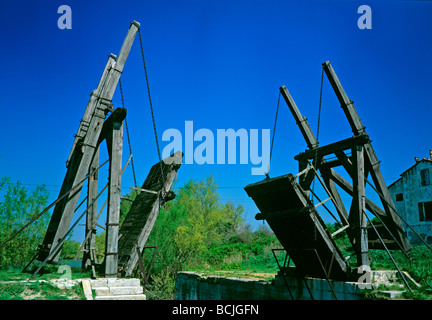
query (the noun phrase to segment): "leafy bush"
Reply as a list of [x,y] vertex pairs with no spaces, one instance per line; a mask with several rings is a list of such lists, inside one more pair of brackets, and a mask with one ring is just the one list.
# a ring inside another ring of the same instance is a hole
[[[12,183],[9,178],[5,177],[0,179],[0,193],[3,195],[3,199],[0,203],[0,244],[2,244],[23,226],[43,210],[46,206],[48,195],[45,185],[39,186],[32,192],[26,189],[20,182]],[[49,222],[49,215],[47,212],[21,232],[13,239],[0,248],[0,269],[16,268],[20,268],[26,265],[34,256],[38,245],[42,242],[44,236]]]

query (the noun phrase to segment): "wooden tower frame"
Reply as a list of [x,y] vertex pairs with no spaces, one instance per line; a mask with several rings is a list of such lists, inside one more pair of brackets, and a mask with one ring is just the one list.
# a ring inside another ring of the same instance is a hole
[[[111,103],[116,88],[135,37],[140,25],[137,21],[133,21],[130,25],[129,29],[118,56],[111,54],[108,59],[97,88],[93,91],[82,119],[66,164],[67,170],[59,195],[60,200],[56,204],[43,242],[38,251],[37,259],[46,263],[58,263],[63,243],[70,231],[70,226],[84,183],[88,179],[87,212],[86,230],[85,251],[83,262],[83,266],[88,267],[94,259],[94,239],[96,223],[97,200],[103,191],[108,187],[106,240],[105,265],[105,276],[117,277],[118,261],[118,240],[122,162],[123,138],[123,121],[126,116],[126,109],[122,108],[115,109]],[[108,184],[98,193],[99,151],[99,146],[105,140],[107,144],[109,157],[109,173]],[[108,113],[112,114],[106,119]]]
[[[366,209],[375,215],[379,220],[393,239],[386,239],[386,246],[395,249],[399,249],[407,253],[411,250],[405,231],[383,178],[380,169],[380,162],[377,157],[365,129],[355,108],[353,101],[348,98],[331,64],[327,61],[322,66],[338,99],[352,129],[353,137],[320,147],[307,120],[300,112],[292,97],[285,86],[280,87],[280,92],[294,117],[307,144],[308,149],[294,157],[299,163],[299,171],[297,175],[300,186],[308,193],[313,191],[310,185],[316,176],[326,192],[333,203],[339,216],[342,225],[340,231],[346,230],[356,252],[358,266],[369,266],[368,247],[378,247],[377,243],[368,238]],[[365,195],[365,186],[367,182],[381,198],[382,209]],[[338,186],[352,197],[351,207],[348,213],[336,186]],[[344,178],[332,168],[342,166],[352,179],[352,184]],[[336,160],[325,160],[328,155],[334,155]],[[368,179],[368,174],[373,179],[373,185]],[[351,155],[346,155],[345,150],[351,151]]]

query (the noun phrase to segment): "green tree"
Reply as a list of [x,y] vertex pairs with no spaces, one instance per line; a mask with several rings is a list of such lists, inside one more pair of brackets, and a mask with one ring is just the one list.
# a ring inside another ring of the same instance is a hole
[[[0,178],[0,194],[4,197],[0,204],[0,244],[5,241],[46,207],[48,198],[48,193],[45,185],[37,186],[35,190],[31,191],[27,190],[20,182],[14,183],[7,177]],[[0,268],[18,268],[23,266],[29,262],[33,257],[36,251],[37,247],[42,241],[49,222],[49,215],[47,212],[21,232],[13,239],[3,246],[0,250]]]
[[[64,259],[69,260],[74,259],[74,258],[78,251],[80,247],[81,243],[77,241],[73,240],[65,240],[64,244],[63,245],[62,250],[60,255],[60,259]],[[82,256],[82,251],[81,254]]]
[[[244,222],[242,215],[244,210],[242,206],[231,203],[222,204],[217,189],[217,185],[214,178],[210,176],[203,180],[197,181],[190,180],[183,186],[177,189],[173,188],[176,195],[175,199],[166,203],[162,207],[146,245],[157,245],[157,252],[152,271],[152,280],[148,287],[150,297],[158,299],[168,299],[174,291],[174,282],[176,273],[187,267],[205,262],[207,251],[217,243],[222,243],[239,232]],[[152,250],[146,250],[144,259],[147,266],[152,256]]]
[[217,185],[213,177],[209,176],[205,180],[188,182],[176,192],[177,196],[175,200],[167,203],[162,210],[147,243],[158,245],[158,254],[162,259],[164,265],[174,271],[178,271],[182,266],[196,264],[202,261],[203,256],[212,244],[219,243],[236,233],[244,222],[242,215],[244,210],[242,206],[231,203],[222,204],[217,189]]

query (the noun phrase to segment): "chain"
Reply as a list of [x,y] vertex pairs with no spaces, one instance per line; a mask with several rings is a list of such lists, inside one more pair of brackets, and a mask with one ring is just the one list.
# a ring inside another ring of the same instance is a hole
[[[127,121],[127,118],[125,118],[125,124],[127,136],[128,143],[130,155],[133,155],[132,151],[130,138]],[[133,172],[134,184],[136,188],[138,186],[137,183],[136,177],[134,164],[133,160],[133,156],[131,159],[132,170]],[[121,81],[121,79],[119,79],[119,86],[121,95],[122,105],[124,109],[125,107],[124,99]]]
[[[322,69],[321,79],[320,92],[319,106],[318,115],[317,127],[316,140],[317,144],[318,144],[319,138],[320,123],[321,119],[322,99],[323,85],[324,69]],[[316,146],[316,150],[314,164],[315,168],[313,169],[316,171],[317,162],[318,158],[318,148],[317,150],[318,145],[317,145]],[[314,178],[312,186],[312,190],[314,191],[315,184],[315,180]]]
[[143,46],[140,28],[138,28],[138,31],[140,43],[141,52],[146,80],[148,94],[151,113],[154,131],[155,138],[157,149],[159,161],[160,162],[161,176],[164,184],[165,184],[165,180],[164,176],[163,167],[160,150],[158,140],[158,138],[156,126],[154,114],[151,97],[148,76],[147,71],[144,54]]
[[[319,138],[319,133],[321,117],[322,101],[323,85],[324,69],[322,69],[321,80],[320,89],[320,93],[319,106],[318,115],[317,128],[316,139],[317,143],[318,144]],[[316,171],[318,156],[318,146],[317,144],[316,148],[314,167],[315,173],[317,173]],[[317,237],[317,228],[315,224],[314,231],[314,240],[316,243]],[[315,182],[315,177],[313,181],[312,189],[314,192]],[[313,201],[313,195],[312,197],[311,195],[312,199]]]
[[278,116],[280,100],[281,93],[279,92],[278,100],[277,104],[275,120],[273,133],[272,137],[270,153],[269,160],[268,169],[266,173],[265,174],[267,178],[269,178],[268,174],[270,170],[270,164],[272,156],[273,145],[275,136],[277,120]]

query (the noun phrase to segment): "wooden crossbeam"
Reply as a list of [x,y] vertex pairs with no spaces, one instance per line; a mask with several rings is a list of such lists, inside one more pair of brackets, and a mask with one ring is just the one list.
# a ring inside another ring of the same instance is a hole
[[314,159],[318,156],[323,157],[321,156],[326,156],[334,153],[349,149],[354,145],[361,145],[365,144],[369,141],[369,137],[365,134],[354,136],[353,137],[343,140],[330,144],[320,147],[314,148],[299,154],[294,157],[295,160],[301,160]]
[[159,192],[147,189],[140,188],[134,187],[130,187],[130,189],[131,189],[143,192],[151,193],[157,195],[158,193]]

